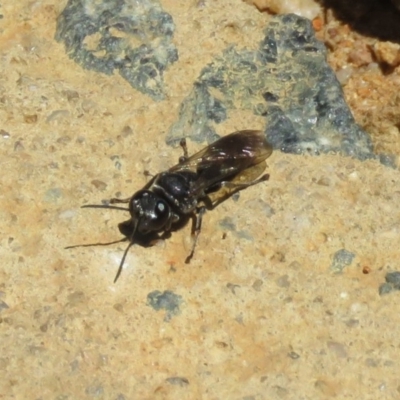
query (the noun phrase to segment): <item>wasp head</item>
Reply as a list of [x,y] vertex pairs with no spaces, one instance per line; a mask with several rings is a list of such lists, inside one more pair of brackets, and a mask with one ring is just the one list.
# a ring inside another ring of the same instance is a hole
[[147,190],[141,190],[134,194],[131,199],[129,205],[129,211],[131,215],[131,220],[124,223],[127,229],[127,223],[130,223],[132,234],[137,233],[141,235],[146,235],[150,233],[164,231],[168,225],[171,215],[171,211],[167,202],[151,191]]

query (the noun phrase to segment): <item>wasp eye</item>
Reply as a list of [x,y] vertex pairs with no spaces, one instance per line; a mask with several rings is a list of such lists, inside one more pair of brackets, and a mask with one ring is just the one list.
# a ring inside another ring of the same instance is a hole
[[158,201],[156,205],[156,213],[158,217],[161,217],[168,213],[167,207],[165,203],[162,201]]

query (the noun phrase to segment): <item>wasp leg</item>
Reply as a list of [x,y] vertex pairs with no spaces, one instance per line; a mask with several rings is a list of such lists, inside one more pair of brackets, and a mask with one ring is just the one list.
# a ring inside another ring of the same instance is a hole
[[206,208],[207,207],[203,206],[198,209],[197,215],[196,213],[193,217],[192,231],[191,234],[193,238],[193,242],[191,251],[187,257],[185,261],[186,264],[190,263],[190,261],[193,257],[198,238],[199,235],[201,230],[202,218],[206,211]]
[[188,153],[187,145],[186,140],[185,138],[182,138],[180,142],[180,146],[182,147],[183,152],[183,156],[179,157],[179,164],[181,164],[183,163],[189,158]]
[[123,203],[129,203],[129,202],[131,198],[132,197],[130,197],[125,199],[111,198],[109,201],[110,204]]
[[[264,174],[259,178],[249,182],[240,183],[236,183],[229,181],[224,181],[220,183],[222,190],[226,191],[224,195],[218,198],[214,199],[210,199],[212,203],[212,208],[216,207],[234,194],[244,189],[257,184],[268,180],[270,175],[268,174]],[[212,194],[208,196],[211,197]]]
[[145,177],[149,178],[153,178],[154,177],[154,173],[153,175],[150,171],[147,170],[144,170],[143,173]]

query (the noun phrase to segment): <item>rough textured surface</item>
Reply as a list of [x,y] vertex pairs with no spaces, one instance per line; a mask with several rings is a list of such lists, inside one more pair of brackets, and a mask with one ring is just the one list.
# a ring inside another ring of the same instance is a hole
[[[164,71],[166,100],[157,102],[130,86],[119,74],[108,75],[84,69],[65,54],[64,44],[54,41],[58,17],[68,4],[64,0],[1,2],[0,73],[0,259],[0,397],[7,399],[280,399],[398,399],[400,344],[398,325],[400,290],[378,295],[382,282],[398,287],[395,271],[399,271],[400,208],[399,172],[371,159],[365,161],[329,154],[314,156],[274,152],[268,160],[269,182],[250,188],[206,215],[194,260],[186,266],[188,226],[152,248],[132,247],[118,284],[112,283],[126,244],[67,250],[65,245],[116,240],[120,237],[117,224],[128,217],[123,211],[80,209],[81,204],[94,203],[120,195],[126,197],[148,181],[144,172],[157,173],[176,163],[181,151],[165,144],[166,133],[178,117],[180,106],[203,69],[234,44],[237,52],[258,50],[271,17],[240,1],[162,1],[162,8],[172,16],[175,24],[174,42],[179,51],[179,60]],[[377,63],[373,51],[379,39],[363,36],[328,12],[328,20],[321,19],[318,37],[329,45],[328,61],[339,76],[356,121],[370,134],[376,151],[400,155],[398,123],[400,71]],[[249,109],[228,109],[227,118],[214,129],[221,136],[239,129],[265,128],[265,118]],[[190,153],[205,146],[188,140]],[[330,270],[335,260],[343,267],[340,272]]]
[[65,43],[66,50],[69,56],[85,68],[108,74],[112,74],[116,70],[135,88],[157,100],[164,98],[164,90],[163,73],[167,67],[178,59],[177,50],[172,42],[173,33],[175,28],[172,18],[168,13],[164,12],[157,0],[111,0],[95,2],[88,0],[69,0],[67,5],[58,18],[57,23],[56,39]]
[[248,4],[253,4],[261,11],[269,11],[276,14],[284,14],[295,13],[298,15],[311,19],[317,17],[321,10],[320,5],[316,2],[312,0],[245,0]]
[[181,296],[179,296],[170,291],[165,291],[162,293],[157,290],[148,294],[147,298],[148,302],[148,305],[152,307],[153,309],[157,311],[161,310],[165,310],[166,312],[164,320],[167,322],[171,319],[173,315],[177,315],[179,312],[179,306],[182,301]]
[[318,154],[322,152],[336,152],[364,159],[373,157],[372,143],[368,135],[355,122],[344,100],[341,86],[330,66],[326,63],[326,50],[324,44],[316,39],[310,20],[292,14],[275,17],[264,31],[265,36],[256,51],[236,50],[233,46],[227,49],[202,71],[190,95],[184,101],[181,108],[179,121],[172,126],[167,142],[178,142],[183,132],[192,139],[200,141],[215,139],[215,125],[224,121],[228,115],[228,110],[241,109],[249,109],[255,114],[265,117],[265,130],[268,138],[275,149],[297,154],[307,152]]
[[392,272],[390,272],[386,274],[385,279],[386,282],[380,286],[379,291],[381,295],[387,294],[394,290],[400,290],[400,272],[396,271]]

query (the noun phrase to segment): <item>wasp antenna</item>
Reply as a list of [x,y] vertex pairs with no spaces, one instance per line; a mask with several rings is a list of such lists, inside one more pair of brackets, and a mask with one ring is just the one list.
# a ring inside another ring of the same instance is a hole
[[125,211],[129,211],[129,208],[127,208],[116,206],[111,205],[87,204],[89,205],[84,205],[80,207],[83,208],[94,208],[107,209],[120,210]]
[[127,238],[123,238],[115,241],[103,243],[93,243],[85,244],[73,245],[65,247],[64,249],[69,249],[83,247],[102,246],[106,246],[118,243],[123,242],[127,240]]
[[118,269],[117,273],[114,280],[114,283],[116,283],[122,271],[125,260],[127,255],[130,248],[134,243],[135,242],[130,242],[126,249],[125,250],[119,266]]
[[114,283],[116,283],[122,271],[125,260],[127,255],[130,248],[134,243],[133,239],[138,227],[140,220],[138,222],[137,220],[133,230],[133,231],[129,238],[130,242],[125,251],[122,258],[116,275],[114,281]]

